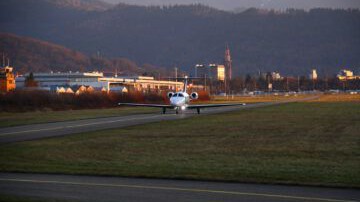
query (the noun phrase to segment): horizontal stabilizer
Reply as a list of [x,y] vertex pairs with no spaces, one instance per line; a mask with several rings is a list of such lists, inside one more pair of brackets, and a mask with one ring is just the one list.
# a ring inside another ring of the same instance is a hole
[[130,103],[118,103],[119,106],[138,106],[147,107],[162,108],[172,108],[174,107],[170,105],[160,104],[146,104]]
[[230,104],[207,104],[193,105],[189,105],[186,107],[190,109],[199,108],[206,108],[219,107],[232,106],[247,105],[244,103],[234,103]]

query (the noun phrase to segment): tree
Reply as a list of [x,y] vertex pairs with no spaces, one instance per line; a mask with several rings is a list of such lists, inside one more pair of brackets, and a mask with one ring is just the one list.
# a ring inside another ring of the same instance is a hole
[[38,87],[38,83],[39,82],[35,81],[32,71],[25,79],[25,87]]

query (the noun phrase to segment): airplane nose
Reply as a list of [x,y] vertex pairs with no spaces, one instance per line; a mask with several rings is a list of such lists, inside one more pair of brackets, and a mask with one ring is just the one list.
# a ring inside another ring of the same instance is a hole
[[183,104],[183,100],[181,99],[175,99],[177,100],[173,100],[172,103],[174,106],[182,106]]

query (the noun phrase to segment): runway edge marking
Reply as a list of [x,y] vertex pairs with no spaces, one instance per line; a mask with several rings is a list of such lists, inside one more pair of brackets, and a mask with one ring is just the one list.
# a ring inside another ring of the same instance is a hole
[[118,122],[129,121],[145,119],[154,118],[159,117],[164,115],[156,115],[154,116],[146,117],[128,118],[124,118],[116,120],[106,121],[97,122],[91,123],[74,125],[59,127],[49,128],[37,129],[21,131],[10,132],[6,133],[0,134],[0,137],[3,136],[11,135],[16,134],[33,132],[48,131],[61,129],[72,128],[87,126],[94,125],[105,124]]
[[206,193],[224,194],[233,195],[256,196],[272,198],[294,199],[297,200],[304,200],[333,202],[358,202],[360,201],[351,200],[331,199],[325,198],[309,197],[295,196],[275,194],[269,194],[255,193],[247,192],[225,191],[221,190],[201,189],[182,188],[174,187],[151,186],[143,185],[138,185],[116,184],[92,183],[73,182],[65,181],[58,181],[36,180],[27,179],[7,178],[0,178],[0,181],[7,182],[22,182],[29,183],[48,184],[71,185],[87,186],[110,187],[118,187],[138,189],[149,189],[164,190],[177,191],[201,193],[201,192]]

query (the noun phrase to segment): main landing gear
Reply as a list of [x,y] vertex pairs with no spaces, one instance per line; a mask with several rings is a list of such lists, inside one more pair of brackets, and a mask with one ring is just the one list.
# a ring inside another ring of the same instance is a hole
[[[179,114],[180,109],[181,111],[180,107],[175,107],[175,113],[178,114]],[[164,115],[166,113],[166,109],[167,108],[163,107],[162,112]],[[200,114],[200,108],[196,108],[197,112],[197,114]]]
[[[180,108],[178,107],[175,108],[175,113],[178,114],[179,114]],[[197,112],[197,114],[200,114],[200,108],[196,108]],[[163,108],[163,114],[167,113],[166,112],[166,108]]]

